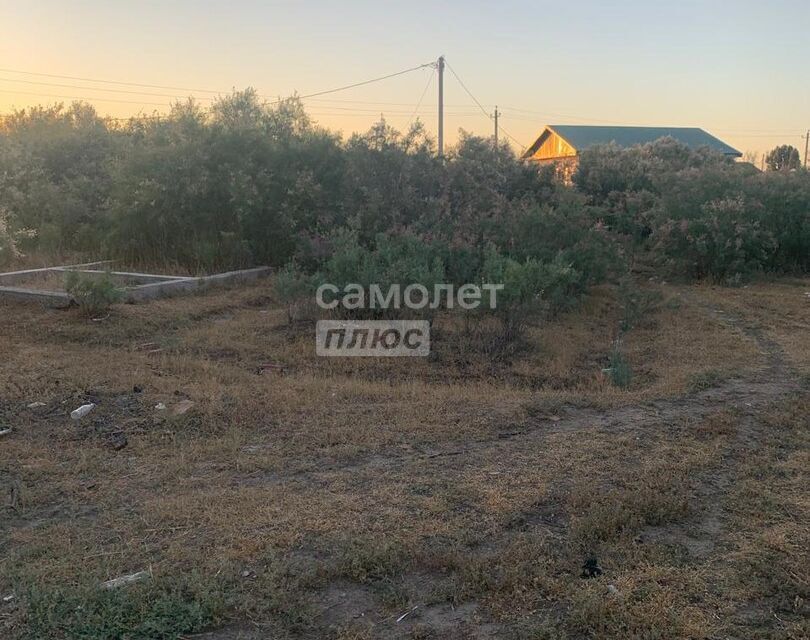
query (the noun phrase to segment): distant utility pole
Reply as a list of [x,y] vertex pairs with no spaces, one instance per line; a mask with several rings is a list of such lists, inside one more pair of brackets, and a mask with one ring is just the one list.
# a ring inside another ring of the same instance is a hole
[[807,169],[808,167],[808,149],[810,142],[810,130],[807,130],[805,137],[805,141],[804,164],[804,168]]
[[495,148],[498,149],[498,124],[499,112],[496,104],[494,112],[494,140]]
[[443,81],[445,62],[444,56],[440,56],[437,61],[438,77],[438,155],[441,159],[443,156],[444,130],[443,119]]

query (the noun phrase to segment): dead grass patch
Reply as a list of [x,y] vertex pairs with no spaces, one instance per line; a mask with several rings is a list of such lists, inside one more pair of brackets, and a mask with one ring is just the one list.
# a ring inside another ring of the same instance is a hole
[[[742,327],[709,315],[681,289],[664,287],[660,306],[626,335],[624,343],[635,381],[627,391],[613,387],[601,372],[622,317],[614,289],[601,287],[574,312],[529,329],[522,348],[498,360],[449,347],[436,361],[319,361],[306,328],[285,329],[286,318],[266,283],[116,309],[107,321],[92,324],[73,314],[4,304],[0,358],[0,423],[14,427],[0,442],[0,498],[16,486],[16,504],[0,503],[0,595],[15,593],[18,605],[0,604],[0,629],[5,637],[81,637],[77,624],[106,624],[116,607],[141,621],[185,620],[184,632],[225,621],[258,621],[261,633],[287,637],[448,637],[460,624],[502,637],[692,638],[718,636],[802,637],[806,602],[807,441],[807,393],[775,407],[747,407],[743,397],[694,413],[695,394],[722,388],[732,378],[761,376],[773,360]],[[791,364],[802,367],[799,306],[781,319],[779,301],[797,286],[776,284],[761,286],[763,331],[781,346]],[[106,600],[88,589],[101,581],[152,566],[156,585]],[[747,317],[740,291],[721,290],[716,298]],[[187,399],[196,403],[187,415],[174,417],[154,408]],[[87,419],[73,423],[68,412],[89,399],[99,405]],[[604,573],[591,579],[581,578],[582,564],[593,553]],[[445,318],[444,333],[462,345],[464,333],[456,318]],[[129,437],[126,448],[113,450],[108,437],[121,431]],[[644,421],[626,423],[624,408],[644,408]],[[685,408],[677,419],[655,418],[666,398],[671,412]],[[262,362],[280,363],[285,372],[256,373]],[[418,604],[420,612],[396,624],[397,617]],[[177,637],[180,627],[165,627],[165,637]],[[94,614],[81,620],[77,605]]]

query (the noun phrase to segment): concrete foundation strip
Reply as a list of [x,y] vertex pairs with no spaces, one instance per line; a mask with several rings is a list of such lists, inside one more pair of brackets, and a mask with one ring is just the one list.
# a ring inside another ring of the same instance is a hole
[[111,261],[98,262],[33,269],[4,273],[0,273],[0,298],[39,302],[52,307],[67,307],[74,301],[68,292],[40,290],[10,285],[18,283],[31,275],[50,272],[63,273],[72,271],[89,275],[101,275],[107,273],[114,277],[124,278],[141,283],[125,288],[124,298],[125,302],[137,302],[185,293],[206,288],[211,285],[250,282],[270,274],[273,269],[265,266],[198,277],[160,275],[144,273],[105,271],[91,268],[107,264]]

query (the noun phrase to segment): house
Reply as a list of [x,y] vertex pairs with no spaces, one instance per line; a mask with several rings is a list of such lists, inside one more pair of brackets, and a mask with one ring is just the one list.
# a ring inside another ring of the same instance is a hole
[[629,147],[646,144],[663,137],[670,137],[692,148],[708,147],[730,157],[739,158],[743,154],[700,128],[688,127],[597,126],[583,125],[547,125],[541,134],[522,156],[524,160],[540,163],[558,162],[569,176],[575,167],[578,154],[582,151],[596,145],[614,143],[621,147]]

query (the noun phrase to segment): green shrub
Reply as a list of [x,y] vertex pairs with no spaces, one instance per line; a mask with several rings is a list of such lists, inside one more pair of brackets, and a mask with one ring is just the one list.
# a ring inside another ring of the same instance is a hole
[[[456,285],[479,280],[489,246],[522,265],[529,259],[545,265],[558,260],[580,274],[578,287],[613,280],[629,263],[692,278],[710,278],[727,283],[741,282],[759,271],[779,273],[810,270],[810,172],[760,172],[705,149],[691,149],[668,137],[633,149],[604,144],[582,151],[572,189],[553,181],[553,167],[540,168],[521,162],[507,146],[465,133],[439,162],[434,143],[420,124],[400,133],[383,120],[346,141],[312,123],[298,98],[267,104],[251,89],[217,99],[208,110],[192,102],[176,104],[165,118],[137,117],[115,126],[86,104],[31,108],[11,114],[0,123],[0,262],[12,260],[19,250],[100,253],[143,263],[169,262],[191,269],[218,270],[254,264],[284,265],[294,258],[308,273],[320,270],[335,284],[413,282],[428,286],[439,277]],[[37,241],[25,242],[19,229],[36,229]]]
[[805,171],[793,173],[774,172],[752,175],[746,182],[744,186],[746,197],[762,204],[759,221],[762,229],[770,234],[775,241],[774,249],[768,252],[765,266],[769,271],[779,272],[806,271],[810,270],[810,172]]
[[739,277],[744,277],[763,269],[777,245],[773,235],[763,228],[759,220],[762,216],[761,205],[740,196],[710,201],[701,207],[701,216],[693,219],[671,220],[662,225],[655,235],[655,246],[672,271],[698,278],[709,276],[720,282]]
[[609,366],[607,372],[612,383],[617,387],[621,389],[626,389],[630,387],[632,380],[632,369],[627,359],[621,350],[618,340],[614,345],[609,355]]
[[311,301],[314,294],[313,279],[303,272],[293,260],[277,273],[275,280],[275,291],[278,298],[287,308],[288,325],[291,325],[295,322],[302,307],[306,304],[307,300]]
[[[333,239],[333,251],[316,276],[317,283],[330,283],[342,291],[349,284],[361,285],[368,297],[370,285],[377,285],[385,296],[391,286],[399,286],[401,295],[407,286],[415,284],[424,286],[432,297],[435,285],[445,282],[445,270],[441,257],[431,245],[412,235],[393,236],[378,234],[373,248],[362,245],[356,233],[345,231],[335,235]],[[365,308],[347,311],[341,304],[337,308],[337,312],[354,317],[401,315],[409,312],[406,308],[390,309],[369,309],[369,300],[365,300]],[[419,313],[423,316],[430,313],[429,307],[425,307]]]
[[115,590],[86,587],[68,587],[57,589],[32,588],[26,595],[27,615],[27,637],[32,640],[46,638],[113,640],[124,638],[133,640],[177,639],[181,634],[201,631],[213,622],[224,609],[224,604],[213,585],[203,584],[196,579],[179,582],[162,580]]
[[494,312],[500,319],[503,325],[504,337],[509,340],[517,338],[528,318],[542,314],[553,315],[570,307],[575,303],[578,295],[582,289],[582,277],[570,264],[566,264],[560,255],[547,264],[531,258],[520,263],[491,249],[487,254],[482,270],[481,277],[485,283],[502,284],[504,288],[498,292],[496,308]]
[[67,273],[65,280],[65,289],[73,298],[78,305],[83,314],[90,316],[104,313],[114,304],[121,301],[123,297],[123,291],[115,285],[109,273],[89,275],[84,275],[72,271]]
[[522,207],[512,213],[507,234],[501,243],[502,249],[517,260],[534,259],[544,262],[550,262],[558,258],[582,274],[583,283],[600,283],[622,268],[619,246],[599,219],[604,210],[588,206],[583,198],[574,194],[569,194],[554,205]]

